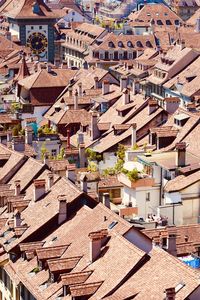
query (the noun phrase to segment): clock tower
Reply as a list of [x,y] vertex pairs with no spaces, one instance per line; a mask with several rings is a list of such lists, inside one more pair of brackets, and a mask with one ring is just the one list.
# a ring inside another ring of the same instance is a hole
[[9,28],[12,36],[17,36],[21,44],[26,46],[30,48],[33,55],[37,55],[41,61],[45,61],[54,62],[54,26],[58,17],[42,0],[13,0],[13,6],[14,8],[5,13],[6,16],[10,25]]

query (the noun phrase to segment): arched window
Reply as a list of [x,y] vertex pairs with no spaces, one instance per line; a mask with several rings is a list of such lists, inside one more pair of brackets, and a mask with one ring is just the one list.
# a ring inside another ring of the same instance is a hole
[[151,42],[150,41],[146,41],[146,47],[147,47],[151,48],[152,46]]
[[131,41],[128,41],[127,44],[128,47],[132,47],[133,46]]
[[109,47],[112,48],[114,47],[114,45],[112,41],[111,40],[108,44]]
[[136,46],[141,48],[142,47],[142,43],[139,41],[137,41],[136,44]]
[[170,20],[166,20],[166,25],[172,25],[172,24]]

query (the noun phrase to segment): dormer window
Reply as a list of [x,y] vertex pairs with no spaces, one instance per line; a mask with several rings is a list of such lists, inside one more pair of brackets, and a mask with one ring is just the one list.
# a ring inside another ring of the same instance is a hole
[[139,41],[137,41],[136,44],[137,47],[141,48],[142,47],[142,43]]
[[170,20],[166,20],[166,25],[172,25],[172,24]]
[[152,46],[150,42],[151,41],[146,41],[146,47],[147,47],[151,48]]
[[123,44],[120,40],[118,43],[118,47],[123,47]]
[[132,47],[133,46],[131,41],[128,41],[127,44],[128,47]]
[[179,26],[180,24],[179,20],[175,20],[174,22],[176,26]]
[[112,48],[114,47],[114,45],[112,41],[111,40],[108,44],[109,47]]
[[37,2],[34,3],[32,9],[33,7],[33,13],[35,14],[39,14],[40,12],[40,8]]
[[159,26],[163,25],[162,21],[161,20],[157,20],[157,25],[161,25]]

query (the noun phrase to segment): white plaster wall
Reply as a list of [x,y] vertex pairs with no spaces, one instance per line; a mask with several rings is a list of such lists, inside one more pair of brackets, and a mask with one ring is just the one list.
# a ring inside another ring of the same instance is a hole
[[165,204],[180,203],[181,201],[181,194],[179,192],[175,192],[173,193],[165,193],[164,198],[164,200]]
[[158,209],[158,213],[159,215],[164,217],[165,215],[168,219],[168,223],[169,225],[173,225],[173,210],[174,212],[174,221],[175,225],[183,225],[183,205],[181,204],[174,204],[176,205],[171,205],[159,206]]
[[76,22],[85,22],[85,17],[77,12],[73,10],[74,11],[71,11],[62,18],[67,22],[73,22],[71,21]]
[[10,24],[9,29],[10,32],[12,36],[17,36],[18,40],[19,38],[19,26],[16,24]]

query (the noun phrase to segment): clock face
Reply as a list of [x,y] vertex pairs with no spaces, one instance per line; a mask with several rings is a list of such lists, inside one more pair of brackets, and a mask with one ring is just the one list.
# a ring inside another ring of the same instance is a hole
[[39,54],[45,51],[47,47],[48,43],[46,36],[43,34],[38,32],[34,32],[28,37],[27,42],[27,46],[31,48],[32,52],[35,54]]

